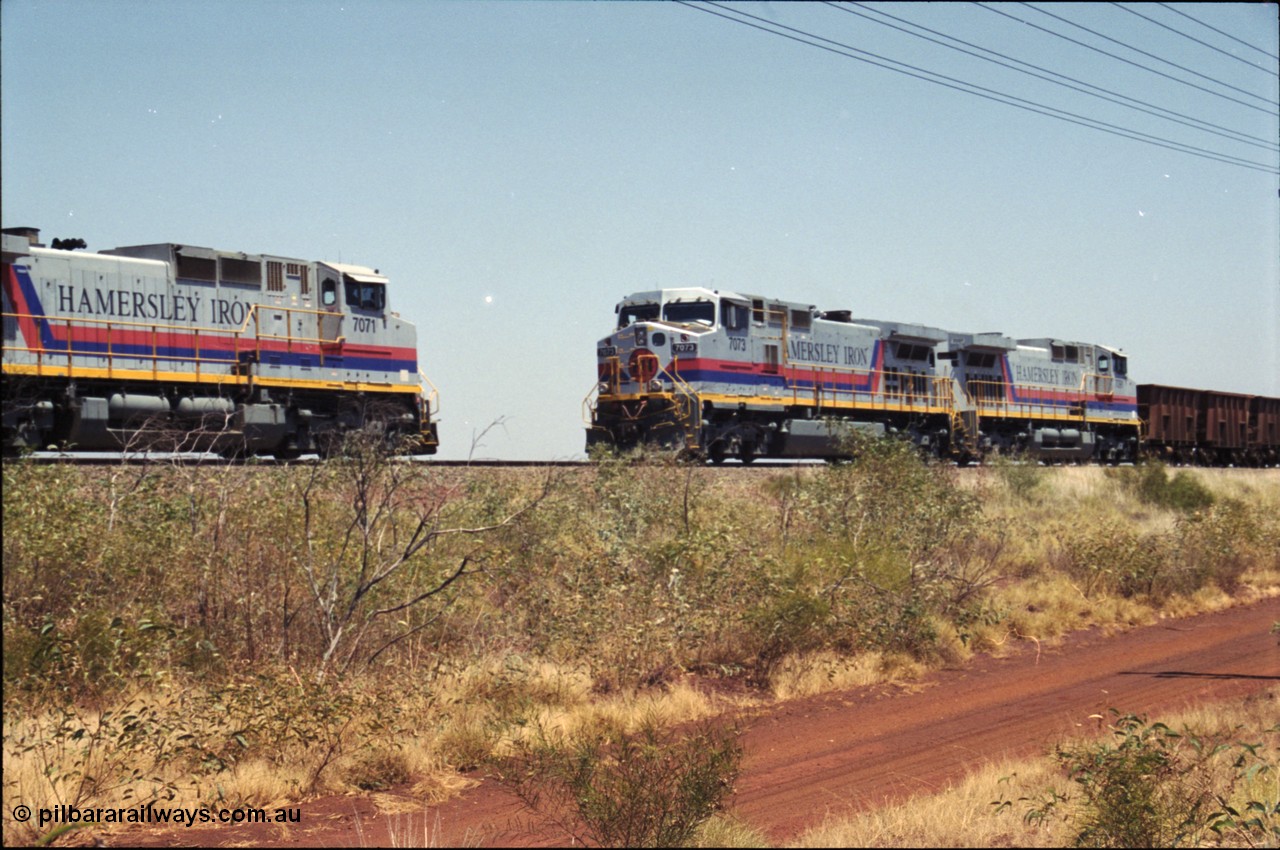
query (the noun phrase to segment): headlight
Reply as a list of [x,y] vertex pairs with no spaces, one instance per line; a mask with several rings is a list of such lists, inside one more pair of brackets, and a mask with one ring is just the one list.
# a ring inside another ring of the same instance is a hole
[[661,380],[654,379],[649,382],[649,389],[654,392],[658,392],[662,391],[663,387]]

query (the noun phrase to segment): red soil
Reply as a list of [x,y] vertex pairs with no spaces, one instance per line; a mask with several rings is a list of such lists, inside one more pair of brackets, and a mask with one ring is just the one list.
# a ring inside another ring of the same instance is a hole
[[[1108,716],[1108,709],[1157,716],[1200,703],[1240,699],[1280,683],[1280,644],[1270,630],[1280,618],[1280,600],[1272,599],[1244,607],[1157,624],[1107,638],[1095,630],[1080,632],[1043,651],[1033,646],[1006,658],[978,657],[962,668],[938,671],[911,688],[867,687],[781,703],[743,719],[744,766],[730,807],[735,815],[781,844],[828,818],[943,789],[989,761],[1042,753],[1067,736],[1100,728],[1094,714]],[[369,796],[326,797],[301,803],[301,824],[287,827],[234,827],[132,831],[100,836],[107,845],[194,846],[385,846],[390,845],[545,846],[571,843],[573,837],[525,812],[517,800],[493,780],[485,779],[464,794],[434,808],[417,807],[412,815],[384,815]]]

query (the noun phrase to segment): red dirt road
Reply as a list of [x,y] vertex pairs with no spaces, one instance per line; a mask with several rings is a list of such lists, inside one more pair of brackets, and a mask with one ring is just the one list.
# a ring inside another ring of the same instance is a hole
[[[734,814],[781,844],[825,819],[946,787],[989,761],[1039,753],[1066,736],[1099,728],[1091,714],[1107,714],[1109,708],[1155,716],[1199,703],[1238,699],[1280,683],[1280,646],[1271,628],[1280,618],[1280,599],[1269,599],[1252,605],[1141,628],[1112,637],[1084,631],[1038,653],[1034,646],[1004,659],[980,657],[964,668],[931,674],[916,689],[864,688],[779,704],[745,721],[743,769],[732,804]],[[260,827],[108,835],[108,843],[144,843],[152,845],[383,845],[426,840],[438,845],[529,846],[568,844],[572,837],[529,816],[504,789],[488,779],[458,798],[415,816],[381,816],[368,798],[338,797],[302,803],[302,824],[283,831]]]

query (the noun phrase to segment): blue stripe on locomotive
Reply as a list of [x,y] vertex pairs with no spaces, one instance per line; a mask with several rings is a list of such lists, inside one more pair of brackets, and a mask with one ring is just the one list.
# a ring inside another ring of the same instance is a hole
[[[237,359],[236,352],[211,349],[198,350],[193,346],[155,346],[132,344],[70,340],[70,353],[77,354],[122,357],[168,358],[178,360],[195,360],[235,363]],[[13,268],[26,305],[14,305],[16,312],[29,314],[36,322],[40,333],[42,347],[51,355],[66,354],[68,350],[67,341],[56,338],[33,281],[28,267],[14,264]],[[328,355],[329,362],[324,368],[340,368],[357,371],[397,373],[402,370],[413,372],[418,369],[416,361],[371,357],[358,357],[347,354]],[[267,351],[268,365],[309,367],[318,366],[318,355]]]

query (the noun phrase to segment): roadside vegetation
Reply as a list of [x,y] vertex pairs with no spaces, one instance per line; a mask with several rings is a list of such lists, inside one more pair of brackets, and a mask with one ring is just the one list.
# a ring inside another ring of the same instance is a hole
[[1274,688],[1237,703],[1208,706],[1159,719],[1112,711],[1075,739],[1060,741],[1043,757],[987,766],[945,791],[848,818],[834,818],[802,835],[792,847],[866,846],[887,847],[1164,847],[1187,846],[1276,847],[1280,840],[1280,691]]
[[[739,763],[731,730],[715,719],[728,709],[913,675],[984,652],[1006,653],[1083,627],[1124,628],[1280,593],[1280,480],[1273,471],[1039,468],[1001,461],[970,472],[922,462],[905,446],[884,440],[860,445],[857,462],[818,469],[733,471],[605,456],[593,468],[547,472],[442,468],[388,461],[370,441],[356,438],[342,456],[321,465],[280,467],[201,465],[84,467],[6,462],[3,469],[4,843],[32,842],[41,836],[11,816],[13,805],[274,805],[321,793],[409,788],[426,802],[439,802],[472,783],[476,767],[505,775],[516,789],[557,788],[525,800],[568,823],[589,843],[758,843],[723,810]],[[607,771],[625,762],[636,772],[589,774],[617,799],[582,798],[581,770]],[[625,801],[663,814],[628,822]],[[650,833],[618,830],[627,822],[668,825]],[[644,759],[660,752],[685,753],[677,762]]]

